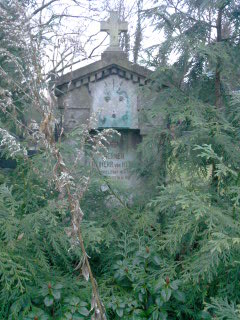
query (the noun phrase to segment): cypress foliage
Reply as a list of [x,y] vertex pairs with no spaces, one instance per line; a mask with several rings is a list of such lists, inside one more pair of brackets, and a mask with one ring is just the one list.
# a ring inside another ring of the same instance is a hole
[[[112,188],[122,201],[112,201],[115,206],[107,204],[115,197],[111,189],[101,190],[104,179],[94,172],[81,200],[81,207],[85,213],[82,228],[87,251],[109,319],[160,319],[239,319],[240,313],[239,269],[240,251],[239,205],[240,193],[239,127],[240,109],[239,82],[240,49],[239,42],[239,7],[235,1],[200,1],[190,0],[178,1],[166,0],[162,6],[155,2],[155,8],[147,11],[146,15],[165,36],[165,42],[150,49],[148,64],[156,68],[150,86],[145,89],[146,101],[153,106],[152,111],[144,115],[155,124],[153,129],[140,146],[141,164],[137,170],[144,182],[144,198],[134,200],[131,206],[124,206],[126,194],[116,186]],[[2,130],[0,134],[12,143],[4,152],[16,158],[17,168],[0,176],[0,319],[89,319],[91,306],[90,288],[79,274],[81,251],[70,235],[70,211],[64,196],[55,191],[52,184],[52,166],[54,162],[49,154],[42,152],[30,159],[24,156],[24,148]],[[72,159],[73,146],[63,143],[61,150],[64,157]],[[73,167],[78,177],[86,180],[85,167]],[[13,92],[15,88],[3,81],[0,87]],[[0,65],[12,69],[3,56]],[[23,61],[20,50],[13,53]]]

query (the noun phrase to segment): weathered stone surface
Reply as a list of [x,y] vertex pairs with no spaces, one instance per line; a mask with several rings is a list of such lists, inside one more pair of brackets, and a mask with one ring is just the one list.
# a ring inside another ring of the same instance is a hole
[[59,107],[64,115],[64,119],[63,123],[65,130],[69,131],[75,127],[84,124],[88,124],[90,129],[98,129],[113,128],[121,131],[121,138],[117,141],[111,141],[106,160],[102,157],[98,157],[96,160],[99,169],[104,175],[129,186],[136,185],[137,181],[135,176],[131,174],[131,168],[137,158],[136,149],[138,144],[141,140],[141,136],[147,134],[151,127],[151,123],[144,115],[144,100],[141,95],[140,84],[136,79],[141,79],[141,85],[146,78],[131,75],[131,71],[121,70],[117,64],[114,68],[110,68],[101,73],[101,77],[92,76],[91,80],[86,84],[76,87],[72,90],[66,92],[58,97]]
[[71,82],[76,85],[81,79],[86,79],[86,84],[90,80],[90,76],[94,75],[100,71],[104,71],[108,70],[112,68],[117,68],[124,71],[126,77],[131,78],[131,75],[138,75],[144,78],[149,78],[153,72],[139,65],[134,64],[127,60],[125,52],[107,52],[105,51],[102,55],[102,59],[89,65],[74,71],[70,72],[58,79],[57,84],[56,95],[59,96],[65,92],[70,90],[68,85],[70,81]]
[[101,23],[100,30],[103,31],[107,32],[110,36],[110,45],[108,49],[107,47],[107,51],[121,51],[120,47],[119,46],[119,36],[120,32],[126,32],[128,29],[128,23],[125,21],[120,21],[117,11],[110,11],[110,17],[108,21],[102,21]]
[[108,69],[109,72],[103,73],[101,79],[94,78],[95,80],[86,84],[68,91],[58,97],[58,104],[64,116],[64,127],[68,130],[74,128],[75,126],[87,123],[90,118],[93,118],[89,126],[93,129],[98,128],[135,129],[139,129],[142,135],[146,126],[151,125],[142,114],[145,107],[147,108],[141,93],[140,87],[140,83],[136,82],[137,76],[132,79],[128,77],[129,73],[125,73],[126,77],[123,77],[123,71],[117,68]]
[[121,136],[114,136],[110,141],[107,154],[103,156],[96,157],[95,162],[98,168],[102,173],[104,175],[116,181],[122,182],[126,185],[135,185],[137,181],[135,176],[133,172],[133,168],[136,161],[136,149],[141,140],[141,137],[137,131],[131,130],[132,131],[121,131]]
[[90,111],[92,103],[92,98],[90,94],[87,86],[82,86],[75,89],[62,96],[59,100],[59,105],[63,112],[64,118],[63,118],[65,130],[69,130],[73,128],[78,125],[85,124],[87,123],[90,117]]
[[138,129],[137,99],[137,89],[133,82],[121,78],[117,75],[113,75],[101,81],[91,84],[90,89],[92,97],[92,107],[91,111],[96,117],[96,121],[92,123],[91,128],[115,128]]

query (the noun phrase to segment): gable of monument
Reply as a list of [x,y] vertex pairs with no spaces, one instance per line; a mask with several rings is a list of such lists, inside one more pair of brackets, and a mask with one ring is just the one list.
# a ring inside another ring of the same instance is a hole
[[103,56],[102,60],[63,76],[58,83],[56,93],[58,97],[58,103],[64,117],[64,123],[65,129],[69,130],[78,125],[84,124],[90,119],[90,127],[94,128],[139,129],[138,112],[140,105],[138,87],[145,84],[150,71],[142,67],[132,64],[127,60],[121,59],[117,52],[115,55],[111,55],[109,60],[107,56]]

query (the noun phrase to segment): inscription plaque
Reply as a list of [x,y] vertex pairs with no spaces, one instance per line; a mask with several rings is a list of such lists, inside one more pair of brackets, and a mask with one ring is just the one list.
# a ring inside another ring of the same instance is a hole
[[136,148],[140,138],[138,134],[134,132],[122,132],[120,136],[115,137],[111,140],[109,145],[107,154],[103,156],[99,156],[94,159],[99,169],[103,175],[108,177],[112,179],[112,180],[124,182],[129,185],[133,184],[137,180],[132,171],[133,166],[136,159]]

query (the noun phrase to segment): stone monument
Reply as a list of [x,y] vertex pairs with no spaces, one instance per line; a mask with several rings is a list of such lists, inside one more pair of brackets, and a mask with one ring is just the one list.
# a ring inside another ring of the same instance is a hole
[[110,141],[109,149],[106,159],[98,158],[97,163],[102,174],[116,180],[122,181],[130,185],[135,180],[131,175],[131,164],[136,160],[136,148],[138,144],[147,130],[147,124],[141,120],[140,110],[144,108],[140,87],[144,86],[151,73],[151,71],[137,64],[133,64],[128,60],[126,55],[119,46],[119,36],[120,32],[126,32],[128,26],[126,21],[120,21],[117,12],[111,11],[109,21],[101,22],[101,31],[107,32],[110,36],[110,46],[102,53],[101,60],[69,73],[63,76],[58,80],[56,94],[58,98],[58,106],[63,116],[63,125],[65,130],[68,131],[79,125],[88,123],[91,129],[96,129],[100,130],[108,128],[113,128],[119,131],[120,136]]

